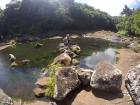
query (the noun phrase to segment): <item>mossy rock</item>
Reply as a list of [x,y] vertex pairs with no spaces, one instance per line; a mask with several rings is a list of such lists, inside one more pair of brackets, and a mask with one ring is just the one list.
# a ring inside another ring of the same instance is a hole
[[136,52],[137,53],[139,53],[140,51],[140,44],[135,45],[133,48],[132,46],[132,50]]

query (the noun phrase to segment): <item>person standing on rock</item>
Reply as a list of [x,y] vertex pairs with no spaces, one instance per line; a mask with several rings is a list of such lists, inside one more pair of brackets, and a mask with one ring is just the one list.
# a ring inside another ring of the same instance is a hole
[[64,37],[63,42],[65,46],[69,46],[70,42],[70,35],[68,34]]

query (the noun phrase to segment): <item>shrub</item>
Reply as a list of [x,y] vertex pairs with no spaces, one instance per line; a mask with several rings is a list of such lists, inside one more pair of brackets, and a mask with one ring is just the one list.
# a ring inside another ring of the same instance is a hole
[[118,36],[123,36],[128,35],[128,31],[122,30],[120,31],[119,31],[116,33],[120,35]]
[[62,65],[51,65],[53,64],[49,65],[49,74],[50,78],[48,82],[47,80],[47,84],[46,93],[45,95],[49,97],[53,97],[54,93],[55,81],[55,72],[56,68],[60,67]]

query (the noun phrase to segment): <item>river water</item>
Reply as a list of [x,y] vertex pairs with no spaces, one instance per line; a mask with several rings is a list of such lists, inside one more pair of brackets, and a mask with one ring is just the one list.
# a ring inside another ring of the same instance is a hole
[[[62,39],[58,39],[54,40],[50,40],[42,41],[47,45],[43,48],[39,49],[35,49],[31,42],[31,45],[25,44],[24,45],[20,44],[15,48],[18,50],[8,50],[8,51],[4,53],[0,53],[0,88],[2,88],[3,89],[5,93],[14,98],[29,101],[36,99],[32,91],[35,86],[34,84],[38,77],[41,71],[37,68],[39,67],[28,67],[14,68],[10,68],[9,66],[8,57],[7,59],[8,54],[12,52],[13,53],[16,55],[16,57],[20,57],[24,56],[30,59],[31,58],[33,59],[31,60],[36,60],[36,62],[40,60],[39,58],[43,58],[43,61],[40,63],[45,62],[45,61],[47,58],[44,57],[47,55],[47,52],[55,49],[56,51],[57,46],[61,41],[62,43]],[[115,45],[119,46],[117,45],[119,44],[113,44],[108,41],[106,41],[98,39],[90,39],[86,38],[88,39],[74,39],[72,43],[74,44],[78,44],[81,48],[82,49],[82,53],[80,59],[80,65],[81,67],[94,69],[95,65],[100,61],[103,60],[107,60],[113,64],[116,63],[115,53]],[[110,47],[112,44],[114,47]],[[18,53],[14,53],[16,51],[18,51]],[[32,56],[34,57],[29,57]]]

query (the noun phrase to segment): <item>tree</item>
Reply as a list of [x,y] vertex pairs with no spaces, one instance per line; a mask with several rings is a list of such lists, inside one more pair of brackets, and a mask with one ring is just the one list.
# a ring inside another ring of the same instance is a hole
[[76,3],[72,0],[24,0],[20,1],[16,0],[12,0],[7,6],[5,10],[4,9],[2,18],[3,22],[3,31],[0,31],[7,35],[26,34],[33,34],[46,33],[50,31],[56,31],[75,30],[97,30],[102,29],[111,30],[115,29],[114,21],[113,20],[111,16],[110,16],[106,13],[99,10],[97,10],[90,6],[84,4]]
[[125,4],[123,11],[122,10],[121,15],[129,16],[132,15],[132,14],[134,10],[132,10],[126,5]]
[[136,35],[140,35],[140,9],[136,10],[135,10],[132,15],[124,17],[123,18],[117,25],[117,29],[120,31],[124,31],[129,33],[128,34]]

